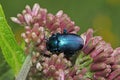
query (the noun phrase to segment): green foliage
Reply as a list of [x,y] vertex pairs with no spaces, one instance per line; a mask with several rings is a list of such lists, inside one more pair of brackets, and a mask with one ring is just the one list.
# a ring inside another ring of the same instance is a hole
[[10,67],[6,62],[3,56],[3,54],[1,54],[1,49],[0,51],[0,80],[13,80],[14,79],[14,75],[13,72]]
[[93,74],[90,70],[90,66],[93,61],[91,57],[90,56],[90,55],[85,54],[82,52],[80,52],[78,57],[77,58],[75,62],[75,66],[76,64],[78,66],[80,70],[84,68],[88,69],[87,70],[87,72],[84,76],[87,78],[92,78]]
[[2,9],[1,4],[0,7],[0,46],[2,50],[2,52],[7,62],[11,67],[13,70],[15,74],[16,75],[19,71],[24,61],[25,57],[23,50],[19,47],[17,43],[11,30],[8,24],[7,23],[6,18],[5,20],[5,16]]

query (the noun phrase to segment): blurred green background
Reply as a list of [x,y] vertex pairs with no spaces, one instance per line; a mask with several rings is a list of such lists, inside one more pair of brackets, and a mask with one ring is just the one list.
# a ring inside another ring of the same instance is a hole
[[[16,13],[21,13],[23,9],[24,9],[27,4],[31,6],[32,7],[34,3],[39,3],[41,7],[46,8],[47,8],[48,12],[55,14],[57,11],[62,10],[64,11],[64,13],[68,14],[69,18],[70,16],[72,20],[75,21],[76,25],[80,26],[81,29],[80,32],[81,33],[85,32],[88,28],[93,28],[95,31],[95,35],[99,35],[102,36],[105,41],[112,44],[112,48],[113,46],[114,48],[120,46],[120,0],[58,0],[60,1],[56,0],[0,0],[0,3],[2,6],[7,19],[8,23],[11,27],[13,31],[18,42],[18,44],[21,40],[20,33],[24,31],[23,30],[24,28],[14,23],[10,20],[10,17],[15,16],[18,14]],[[0,80],[11,80],[13,79],[13,75],[11,70],[10,69],[10,68],[5,61],[2,54],[0,54]]]

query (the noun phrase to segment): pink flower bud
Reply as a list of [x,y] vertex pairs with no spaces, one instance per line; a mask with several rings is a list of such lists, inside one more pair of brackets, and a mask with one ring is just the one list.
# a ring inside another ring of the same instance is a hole
[[94,71],[98,71],[103,70],[108,66],[104,63],[96,63],[91,65],[91,70]]

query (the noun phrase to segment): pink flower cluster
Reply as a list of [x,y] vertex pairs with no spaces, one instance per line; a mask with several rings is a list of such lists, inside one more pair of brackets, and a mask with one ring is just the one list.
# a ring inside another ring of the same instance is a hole
[[91,80],[87,78],[84,78],[84,74],[86,73],[86,69],[84,68],[80,71],[78,71],[78,67],[76,66],[70,67],[72,66],[71,62],[64,58],[64,54],[62,53],[57,56],[56,54],[53,55],[49,58],[45,58],[43,65],[43,72],[47,78],[53,77],[54,80]]
[[93,79],[96,80],[119,80],[120,78],[120,71],[119,73],[120,68],[119,65],[120,67],[119,61],[120,63],[120,48],[116,48],[114,51],[110,44],[105,42],[100,36],[95,36],[94,38],[93,34],[93,30],[91,29],[90,28],[87,32],[82,35],[82,36],[86,37],[86,40],[85,45],[83,49],[83,52],[88,55],[90,55],[93,60],[92,64],[91,62],[91,66],[90,70],[94,73],[93,75]]
[[[53,33],[58,33],[56,32],[63,33],[64,28],[65,29],[70,33],[74,33],[76,34],[79,30],[80,29],[77,25],[76,27],[75,24],[67,15],[68,14],[64,14],[62,10],[58,11],[56,15],[50,14],[52,13],[47,13],[47,10],[40,7],[37,3],[33,6],[32,10],[28,4],[23,11],[22,14],[18,14],[17,17],[11,17],[12,21],[21,25],[25,27],[26,32],[24,33],[22,33],[22,38],[23,37],[26,43],[26,53],[28,52],[30,45],[29,45],[32,41],[34,44],[35,55],[33,55],[33,65],[30,72],[31,76],[39,74],[44,75],[43,79],[44,78],[46,79],[51,78],[55,80],[120,80],[120,48],[117,48],[114,50],[109,43],[107,43],[103,40],[101,36],[93,36],[93,32],[95,32],[91,29],[87,29],[89,30],[81,35],[81,36],[84,40],[85,44],[81,52],[79,52],[79,55],[83,55],[81,60],[79,56],[77,59],[75,59],[79,61],[73,61],[77,63],[73,64],[71,61],[64,58],[64,53],[58,54],[60,55],[52,54],[46,50],[46,37],[52,36],[50,35]],[[46,56],[45,55],[45,54],[51,54]],[[87,74],[87,73],[91,73],[92,74]],[[39,78],[38,76],[37,79]],[[37,58],[36,56],[37,54]]]
[[75,33],[79,31],[79,27],[74,25],[76,24],[72,21],[70,19],[67,15],[68,14],[63,14],[63,11],[62,10],[58,11],[56,15],[50,14],[52,13],[47,13],[47,10],[42,8],[40,8],[39,4],[35,3],[37,4],[34,4],[33,8],[31,10],[30,6],[27,5],[25,8],[25,10],[23,10],[22,14],[18,14],[16,19],[16,17],[11,17],[12,20],[17,23],[26,27],[27,26],[32,27],[30,26],[34,27],[32,26],[37,25],[40,27],[44,27],[48,29],[49,29],[50,32],[54,32],[58,31],[62,32],[64,30],[62,29],[67,29],[68,32],[72,32]]

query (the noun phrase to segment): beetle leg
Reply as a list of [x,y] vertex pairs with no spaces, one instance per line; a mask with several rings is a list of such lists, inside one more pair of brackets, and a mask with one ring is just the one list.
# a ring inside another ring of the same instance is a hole
[[71,52],[64,52],[66,58],[69,59],[71,56],[72,58],[73,53],[74,54],[76,53],[73,51],[69,51]]
[[52,34],[52,37],[55,37],[56,35],[57,34]]
[[60,33],[56,33],[56,37],[58,35],[60,35]]
[[63,31],[63,34],[67,34],[67,30],[65,28]]

